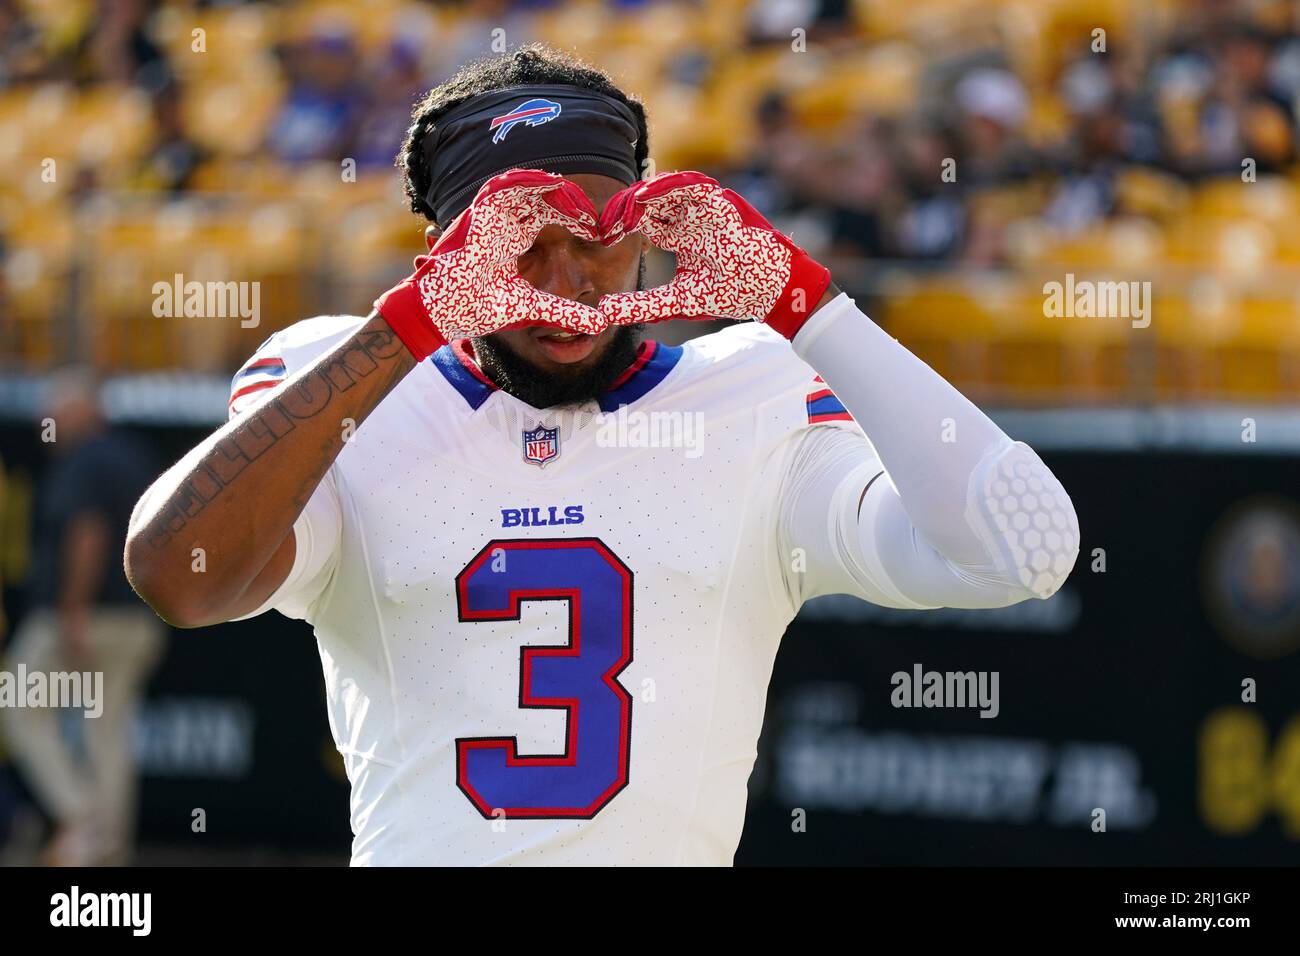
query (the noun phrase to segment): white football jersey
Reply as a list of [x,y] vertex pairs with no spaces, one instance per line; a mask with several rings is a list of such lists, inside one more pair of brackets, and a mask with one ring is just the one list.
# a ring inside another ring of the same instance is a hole
[[[875,454],[841,404],[781,336],[761,325],[744,323],[675,348],[647,341],[631,371],[597,403],[565,411],[536,410],[490,384],[460,346],[445,346],[403,379],[349,440],[295,526],[298,553],[288,579],[256,614],[273,607],[313,624],[323,664],[331,728],[350,780],[354,864],[730,865],[738,844],[770,677],[780,638],[799,606],[776,527],[794,459],[809,455],[804,438],[831,429],[852,431],[864,460]],[[231,415],[277,395],[273,387],[329,350],[362,324],[358,317],[325,317],[298,323],[268,340],[234,379]]]

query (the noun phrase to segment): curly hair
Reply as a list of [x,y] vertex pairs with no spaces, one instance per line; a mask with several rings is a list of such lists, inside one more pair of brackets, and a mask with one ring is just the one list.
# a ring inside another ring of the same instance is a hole
[[412,122],[395,164],[403,173],[403,187],[412,211],[434,222],[436,214],[425,199],[431,184],[430,173],[422,159],[422,146],[425,136],[435,129],[440,117],[475,95],[520,84],[565,84],[593,90],[625,103],[635,116],[638,134],[634,155],[638,169],[644,169],[649,153],[647,121],[643,104],[617,87],[607,73],[589,66],[573,56],[540,43],[531,43],[504,54],[482,58],[464,65],[446,81],[428,92],[412,111]]

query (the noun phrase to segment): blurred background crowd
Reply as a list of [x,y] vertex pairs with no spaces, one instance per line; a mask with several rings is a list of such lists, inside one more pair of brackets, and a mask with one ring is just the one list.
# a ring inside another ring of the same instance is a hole
[[[656,169],[697,168],[719,176],[831,265],[836,276],[908,345],[978,398],[1013,403],[1287,397],[1300,385],[1295,267],[1300,263],[1295,105],[1300,94],[1300,5],[1276,0],[638,0],[239,3],[179,0],[0,0],[0,246],[3,250],[0,362],[35,370],[73,359],[115,372],[173,368],[226,373],[271,331],[316,312],[363,312],[420,250],[419,225],[402,207],[393,164],[415,98],[468,59],[535,39],[568,49],[606,70],[648,104]],[[1044,320],[1042,284],[1070,273],[1152,283],[1154,324],[1139,336],[1122,321]],[[261,327],[197,317],[161,322],[152,315],[153,284],[180,274],[186,279],[260,282]]]

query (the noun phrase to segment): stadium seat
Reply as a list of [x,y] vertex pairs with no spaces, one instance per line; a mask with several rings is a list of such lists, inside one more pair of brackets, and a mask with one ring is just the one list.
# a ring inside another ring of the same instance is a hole
[[125,177],[150,144],[153,134],[153,124],[148,96],[137,88],[123,88],[112,86],[100,86],[81,94],[71,110],[69,128],[76,131],[75,154],[80,163],[98,171],[101,182],[108,173],[119,179]]
[[579,3],[564,3],[538,12],[534,22],[537,39],[556,48],[580,53],[582,57],[599,60],[609,50],[615,39],[613,16],[607,4],[585,0]]
[[1211,374],[1216,393],[1236,400],[1300,400],[1300,301],[1294,292],[1286,297],[1244,297],[1233,311],[1232,320],[1218,330],[1219,336],[1211,351]]
[[1262,176],[1255,182],[1243,182],[1237,175],[1212,181],[1199,187],[1192,194],[1192,213],[1201,217],[1227,219],[1257,219],[1269,222],[1294,221],[1300,208],[1300,192],[1294,184],[1284,178],[1275,176]]
[[962,286],[948,282],[917,283],[910,280],[901,280],[883,295],[880,316],[890,333],[942,375],[962,387],[987,395],[992,386],[989,345],[999,329],[1002,317],[984,308],[991,300],[990,296],[978,296]]
[[[914,105],[921,66],[919,53],[910,44],[890,43],[876,46],[859,55],[829,59],[820,73],[807,76],[791,98],[791,105],[810,129],[824,129],[837,126],[850,117],[866,115],[898,116]],[[804,62],[815,64],[817,60],[809,55]]]
[[250,154],[262,144],[267,129],[280,103],[282,92],[279,84],[257,82],[255,77],[253,82],[225,82],[201,85],[186,91],[185,112],[187,131],[196,142],[214,153],[241,156]]

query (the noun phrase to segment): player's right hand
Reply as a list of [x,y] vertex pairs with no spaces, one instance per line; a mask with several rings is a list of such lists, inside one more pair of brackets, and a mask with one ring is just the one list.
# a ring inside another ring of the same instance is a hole
[[597,334],[607,328],[607,319],[594,308],[540,291],[518,274],[517,261],[547,224],[561,224],[583,239],[598,240],[597,212],[580,187],[558,175],[531,169],[513,169],[485,181],[470,206],[455,219],[426,256],[416,257],[416,272],[375,301],[375,308],[419,362],[450,340],[458,337],[484,335],[506,328],[529,325],[549,325],[576,332]]

